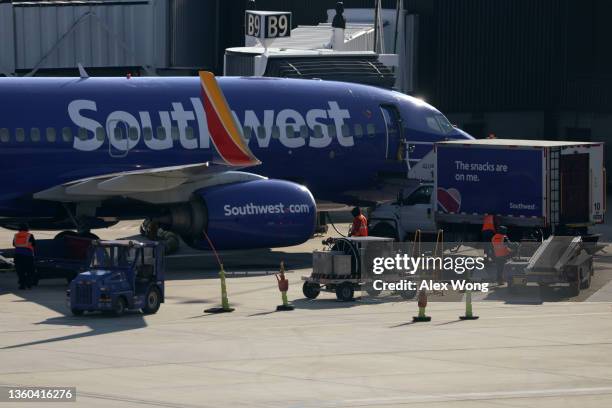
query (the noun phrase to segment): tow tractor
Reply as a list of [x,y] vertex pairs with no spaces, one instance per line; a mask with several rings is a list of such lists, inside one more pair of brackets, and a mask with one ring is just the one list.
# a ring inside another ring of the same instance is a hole
[[141,310],[146,314],[153,314],[159,310],[160,304],[164,302],[164,259],[163,246],[156,242],[146,241],[131,241],[126,240],[104,241],[94,240],[91,247],[89,267],[71,282],[67,295],[68,305],[73,315],[79,316],[86,312],[100,311],[112,313],[116,316],[120,316],[128,310]]

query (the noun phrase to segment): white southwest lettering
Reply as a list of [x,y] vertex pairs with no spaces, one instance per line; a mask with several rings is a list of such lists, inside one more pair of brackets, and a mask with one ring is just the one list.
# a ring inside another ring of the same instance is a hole
[[68,109],[69,117],[76,126],[86,129],[95,136],[84,141],[79,138],[74,138],[73,145],[74,149],[84,151],[92,151],[96,150],[102,146],[105,140],[97,140],[95,133],[97,128],[101,127],[101,124],[94,120],[85,117],[81,115],[81,110],[90,110],[96,112],[97,108],[96,102],[88,100],[74,100],[69,104]]
[[[107,117],[106,126],[107,134],[112,145],[116,149],[121,151],[130,150],[136,146],[140,140],[140,135],[141,131],[140,124],[136,118],[128,112],[122,111],[114,111]],[[130,128],[134,128],[137,136],[137,137],[132,140]],[[121,132],[116,132],[117,127]]]
[[209,148],[210,144],[210,135],[208,131],[208,126],[206,116],[204,112],[204,108],[202,102],[200,98],[190,98],[193,107],[196,115],[198,126],[200,142],[199,144],[200,148]]
[[[304,117],[298,112],[292,109],[284,109],[278,113],[276,122],[280,132],[280,140],[282,144],[289,148],[298,148],[305,145],[305,139],[299,137],[301,127],[305,125]],[[289,137],[287,130],[288,127],[292,127],[293,131],[292,137]]]
[[[132,149],[139,143],[142,136],[143,128],[152,130],[144,139],[145,146],[152,150],[165,150],[173,147],[175,141],[172,137],[172,128],[178,129],[178,141],[184,149],[206,149],[210,147],[210,136],[205,112],[200,98],[189,99],[192,110],[186,110],[182,102],[171,102],[172,111],[157,111],[158,120],[157,125],[153,123],[151,112],[139,111],[137,117],[126,111],[114,111],[109,114],[103,125],[99,122],[83,115],[87,112],[99,112],[95,101],[81,99],[72,101],[68,106],[68,113],[71,120],[76,126],[87,130],[89,136],[85,139],[75,138],[73,144],[74,149],[84,151],[93,151],[101,148],[105,141],[95,137],[98,129],[104,127],[111,144],[115,149],[123,151]],[[333,142],[333,136],[330,132],[330,124],[340,145],[344,147],[354,146],[353,136],[343,134],[344,121],[350,118],[350,111],[341,108],[336,101],[328,101],[328,109],[312,109],[307,111],[305,116],[295,109],[283,109],[277,113],[273,110],[263,110],[263,119],[253,110],[246,110],[243,117],[242,126],[252,128],[257,147],[266,148],[270,145],[274,126],[279,130],[279,142],[284,146],[291,149],[305,147],[307,143],[301,133],[304,126],[309,127],[308,148],[325,148]],[[188,139],[187,128],[197,126],[199,136]],[[157,130],[161,126],[165,131],[165,137],[159,137]],[[240,122],[237,112],[232,112],[236,120]]]
[[306,116],[306,120],[309,128],[315,130],[315,134],[310,138],[309,143],[309,147],[320,148],[324,148],[328,146],[332,141],[327,127],[325,123],[318,120],[319,119],[327,119],[327,111],[320,109],[313,109],[308,112]]
[[189,124],[189,122],[195,120],[194,112],[190,111],[185,111],[182,103],[173,102],[172,105],[173,106],[172,119],[177,123],[179,131],[179,135],[181,144],[185,149],[194,149],[198,148],[198,141],[194,138],[188,141],[186,134],[186,129]]
[[272,129],[274,121],[274,111],[270,110],[264,110],[264,120],[263,127],[265,131],[264,137],[260,137],[259,128],[263,126],[256,114],[253,110],[246,110],[245,113],[245,119],[243,123],[245,127],[250,127],[252,128],[259,147],[261,148],[265,148],[269,145],[272,133]]

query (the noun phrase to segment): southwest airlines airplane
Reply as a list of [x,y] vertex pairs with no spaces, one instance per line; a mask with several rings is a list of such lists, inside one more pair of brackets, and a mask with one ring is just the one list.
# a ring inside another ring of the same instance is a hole
[[122,219],[152,218],[179,234],[193,248],[208,249],[205,232],[218,249],[233,249],[290,246],[306,241],[314,230],[318,202],[353,204],[361,201],[355,192],[378,188],[383,176],[393,174],[406,176],[409,165],[417,162],[431,150],[434,141],[472,137],[454,128],[440,112],[422,101],[399,93],[362,85],[311,80],[215,77],[204,71],[198,77],[158,78],[0,78],[0,166],[3,186],[0,192],[0,225],[11,229],[23,221],[38,229],[78,228],[82,230],[109,226]]

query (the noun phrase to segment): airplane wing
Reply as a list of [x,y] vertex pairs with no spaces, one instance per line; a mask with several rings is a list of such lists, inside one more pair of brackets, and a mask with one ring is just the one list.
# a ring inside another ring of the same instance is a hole
[[159,168],[153,168],[108,174],[73,181],[33,194],[36,199],[64,202],[92,201],[117,196],[132,198],[154,203],[174,202],[185,199],[185,192],[211,185],[250,180],[260,176],[235,170],[257,165],[261,163],[251,152],[242,133],[242,129],[238,124],[213,74],[209,72],[200,72],[201,89],[208,126],[212,141],[222,160]]
[[80,180],[53,187],[34,194],[34,199],[63,202],[74,202],[97,201],[119,196],[138,200],[154,204],[162,204],[184,202],[188,200],[191,193],[195,190],[214,185],[226,184],[261,179],[265,179],[265,177],[242,171],[233,171],[220,166],[215,166],[208,163],[200,163],[191,165],[152,169],[135,172],[118,173]]

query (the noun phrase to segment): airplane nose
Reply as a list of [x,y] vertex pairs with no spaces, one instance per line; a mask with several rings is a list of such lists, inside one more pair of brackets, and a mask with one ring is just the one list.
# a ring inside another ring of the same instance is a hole
[[457,138],[459,139],[474,140],[475,138],[466,132],[458,128],[454,128],[457,133]]

